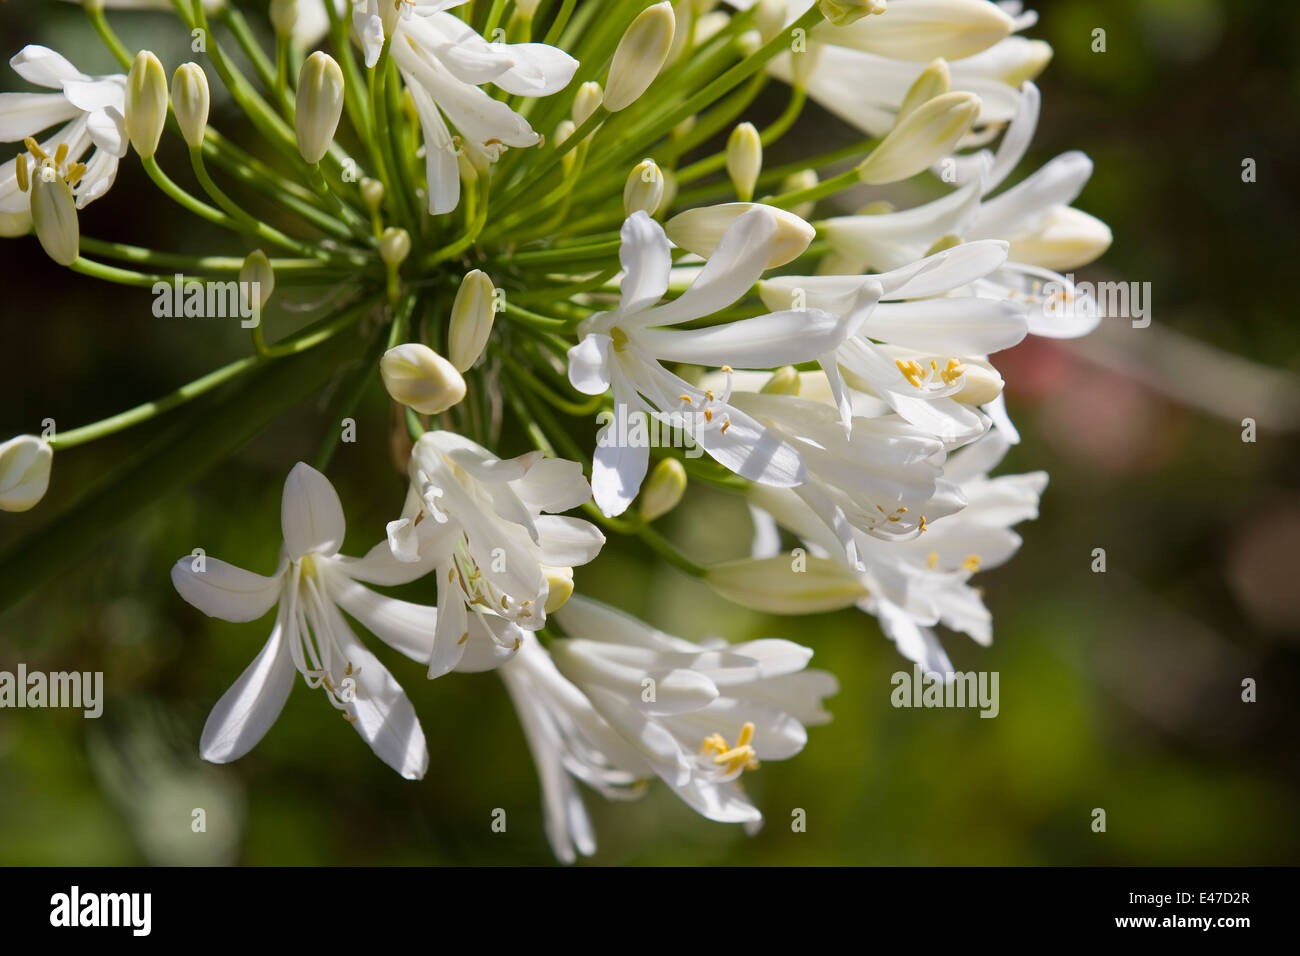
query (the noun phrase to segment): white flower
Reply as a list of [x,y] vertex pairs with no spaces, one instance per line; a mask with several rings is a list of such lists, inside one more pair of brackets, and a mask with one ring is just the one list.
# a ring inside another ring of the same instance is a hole
[[[881,298],[857,333],[836,349],[835,358],[854,388],[881,400],[887,408],[952,447],[974,440],[988,428],[988,420],[976,409],[1001,393],[1001,379],[985,359],[989,353],[1013,346],[1025,337],[1027,326],[1023,305],[1003,297],[970,295],[980,281],[1004,267],[1007,243],[987,240],[962,244],[875,276],[789,276],[760,282],[759,293],[769,308],[786,307],[797,297],[808,306],[835,311],[865,282],[874,282]],[[851,413],[851,399],[836,373],[829,380],[845,422]]]
[[1086,335],[1102,318],[1092,299],[1079,296],[1073,282],[1053,270],[1084,265],[1103,253],[1111,240],[1106,225],[1070,206],[1091,175],[1092,162],[1080,151],[1063,153],[1014,186],[988,198],[1021,160],[1036,127],[1041,97],[1032,82],[1023,85],[1019,110],[1004,135],[996,154],[983,151],[957,162],[954,168],[962,185],[943,197],[917,207],[893,213],[836,217],[823,223],[823,233],[836,253],[836,272],[860,272],[865,268],[898,269],[924,255],[935,243],[953,236],[964,240],[999,239],[1009,243],[1009,260],[977,283],[973,290],[995,298],[1010,298],[1025,305],[1030,334],[1066,338]]
[[53,451],[48,442],[42,438],[32,435],[20,435],[0,444],[0,511],[19,512],[30,510],[43,498],[48,488],[53,458]]
[[105,193],[114,182],[120,158],[126,154],[128,146],[124,116],[127,78],[122,74],[93,77],[82,73],[60,54],[43,46],[27,45],[9,61],[12,68],[27,82],[60,92],[50,93],[0,93],[0,142],[21,142],[57,125],[60,130],[39,142],[29,142],[29,151],[0,166],[0,235],[23,235],[31,228],[30,199],[19,187],[17,162],[33,165],[52,164],[56,175],[70,184],[79,210]]
[[[478,169],[498,159],[505,148],[535,146],[541,139],[520,114],[479,88],[488,82],[515,96],[548,96],[568,86],[578,62],[558,48],[538,43],[489,43],[459,17],[444,11],[462,5],[466,0],[353,0],[353,28],[365,52],[367,67],[376,65],[387,36],[393,57],[415,102],[424,137],[430,214],[442,214],[457,208],[460,180],[457,155],[461,148]],[[460,136],[454,139],[445,120],[449,120]]]
[[377,594],[359,582],[397,586],[429,573],[429,564],[397,562],[383,542],[359,560],[338,554],[346,529],[340,501],[328,478],[301,462],[293,468],[285,482],[281,512],[284,539],[278,570],[267,578],[204,555],[180,558],[170,576],[180,596],[207,615],[235,622],[255,621],[273,607],[278,607],[274,628],[263,650],[215,706],[204,728],[199,749],[204,759],[217,763],[231,762],[248,752],[267,732],[284,706],[297,670],[311,688],[323,687],[330,701],[383,761],[409,780],[423,778],[428,761],[424,735],[408,697],[382,663],[360,642],[339,610],[343,609],[393,648],[419,662],[428,661],[436,620],[434,609]]
[[747,824],[753,830],[763,818],[739,784],[742,773],[757,768],[759,760],[786,760],[800,752],[807,740],[805,726],[829,721],[820,701],[838,690],[836,679],[825,671],[805,670],[813,651],[788,641],[768,638],[730,646],[720,639],[698,644],[659,632],[638,620],[594,601],[576,596],[555,615],[570,638],[553,642],[550,651],[558,670],[582,691],[594,708],[651,769],[687,804],[710,820]]
[[[877,616],[886,635],[896,642],[901,653],[932,673],[945,674],[953,669],[933,628],[939,623],[967,634],[984,646],[992,641],[992,620],[978,589],[968,583],[975,573],[1005,563],[1018,549],[1022,540],[1010,526],[1037,516],[1039,498],[1048,480],[1044,471],[990,478],[987,473],[1000,462],[1010,444],[1006,436],[996,429],[948,459],[944,476],[957,485],[967,505],[959,513],[928,523],[925,533],[906,541],[882,541],[856,532],[861,571],[849,565],[835,539],[812,511],[787,489],[751,488],[751,500],[779,523],[802,537],[814,554],[831,556],[840,563],[845,598],[840,607],[852,603],[850,581],[855,581],[866,593],[855,602],[863,610]],[[760,528],[759,540],[774,541],[769,529]]]
[[[577,462],[545,458],[537,451],[504,461],[469,439],[445,430],[425,433],[412,450],[409,467],[411,483],[402,517],[388,524],[389,547],[397,560],[433,564],[439,589],[437,628],[429,661],[431,678],[454,669],[488,669],[513,654],[520,646],[523,631],[541,628],[552,605],[548,570],[586,564],[597,555],[605,539],[596,527],[585,520],[554,514],[585,504],[591,492]],[[463,660],[468,650],[475,651],[470,662]]]
[[498,671],[513,701],[538,772],[542,796],[545,832],[556,857],[566,864],[574,862],[578,853],[589,856],[595,852],[595,836],[575,780],[583,782],[608,799],[635,799],[645,794],[644,782],[654,774],[646,760],[601,717],[584,694],[557,670],[549,654],[531,633],[524,633],[518,653]]
[[801,485],[807,473],[793,446],[729,402],[729,384],[719,393],[692,385],[663,366],[664,361],[723,367],[764,368],[814,360],[829,360],[836,347],[857,328],[874,302],[871,286],[864,285],[847,308],[848,320],[818,309],[788,310],[693,330],[667,328],[724,310],[745,295],[789,240],[789,232],[769,209],[757,204],[733,221],[688,289],[678,299],[659,304],[668,287],[672,262],[668,240],[662,228],[642,211],[624,221],[620,257],[624,270],[619,308],[587,317],[579,327],[580,342],[569,350],[569,380],[578,391],[595,396],[613,389],[614,418],[599,436],[593,462],[593,491],[596,502],[608,516],[622,513],[637,494],[648,468],[648,441],[626,441],[631,415],[644,414],[685,432],[717,461],[743,478],[781,486]]

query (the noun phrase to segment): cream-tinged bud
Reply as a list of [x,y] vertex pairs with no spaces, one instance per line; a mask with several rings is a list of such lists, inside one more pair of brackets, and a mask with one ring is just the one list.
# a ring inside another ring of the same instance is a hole
[[298,5],[297,0],[271,0],[269,8],[269,16],[273,29],[279,36],[290,36],[298,20]]
[[1003,390],[1004,382],[1001,376],[994,367],[986,362],[969,359],[965,359],[961,364],[963,383],[961,390],[952,396],[957,401],[973,406],[981,406],[995,399]]
[[443,357],[423,344],[409,343],[389,349],[380,360],[380,371],[386,389],[394,401],[411,408],[418,413],[429,415],[438,414],[458,404],[466,395],[466,384],[459,371]]
[[[814,169],[804,169],[787,177],[783,182],[779,191],[783,194],[802,191],[816,187],[820,180]],[[816,205],[815,201],[802,203],[793,207],[790,211],[801,218],[806,219],[813,214]]]
[[[33,226],[38,240],[50,258],[60,265],[69,266],[79,257],[79,223],[74,194],[68,182],[60,176],[54,166],[45,162],[31,171],[31,188],[30,207]],[[19,156],[19,162],[25,165],[26,156]]]
[[334,59],[320,50],[307,57],[300,72],[296,103],[295,126],[300,153],[308,163],[317,164],[327,153],[335,135],[343,110],[345,85],[342,70]]
[[885,13],[886,7],[886,0],[820,0],[819,5],[821,11],[826,20],[838,26],[844,26],[855,22],[868,15]]
[[639,509],[641,517],[647,522],[655,520],[674,509],[681,502],[687,487],[687,476],[682,462],[675,458],[665,458],[658,463],[651,473],[641,493]]
[[167,118],[168,104],[168,84],[162,64],[152,52],[143,49],[137,55],[128,73],[125,103],[125,124],[131,144],[142,158],[151,158],[155,153]]
[[907,92],[896,114],[895,124],[927,102],[950,91],[951,82],[949,65],[945,59],[937,58],[919,75]]
[[814,39],[898,60],[926,63],[939,56],[954,61],[976,54],[993,46],[1013,32],[1016,22],[999,4],[981,0],[906,0],[890,5],[883,15],[843,26],[820,24],[811,32]]
[[745,203],[752,199],[762,165],[762,143],[758,132],[752,123],[746,122],[736,126],[728,139],[726,150],[726,169],[740,200]]
[[613,56],[605,89],[604,106],[611,113],[622,111],[638,99],[656,78],[665,63],[671,48],[675,29],[675,19],[671,3],[662,0],[641,12],[626,29]]
[[550,614],[561,608],[569,599],[574,592],[573,571],[572,567],[558,567],[542,565],[542,569],[548,584],[548,590],[544,608],[545,614]]
[[626,182],[623,197],[625,215],[629,217],[639,210],[653,216],[660,206],[664,193],[665,181],[662,171],[652,159],[645,159],[632,170]]
[[379,244],[380,257],[390,269],[396,269],[405,261],[411,250],[411,240],[408,232],[404,229],[396,227],[388,227],[382,233]]
[[580,126],[588,119],[603,102],[604,94],[600,84],[592,81],[581,84],[575,94],[571,115],[575,127]]
[[491,279],[480,270],[473,270],[465,276],[460,285],[452,307],[449,331],[449,355],[451,363],[458,371],[464,372],[471,368],[482,353],[488,341],[494,323],[496,308],[495,288]]
[[240,269],[239,279],[242,289],[247,290],[246,294],[255,293],[259,315],[261,309],[265,307],[272,295],[275,287],[274,271],[268,258],[262,250],[257,249],[247,255]]
[[1110,228],[1101,220],[1073,207],[1061,207],[1052,211],[1032,234],[1011,240],[1008,256],[1013,260],[1057,271],[1074,268],[1088,264],[1103,254],[1110,246],[1113,238]]
[[670,134],[672,138],[679,141],[684,139],[697,125],[698,119],[696,114],[691,114],[676,124],[672,129]]
[[0,510],[15,512],[27,511],[36,505],[47,491],[53,458],[52,448],[44,439],[31,435],[21,435],[0,444]]
[[[565,119],[558,123],[555,132],[555,145],[557,149],[574,134],[577,125],[571,120]],[[575,149],[570,149],[560,157],[562,173],[566,177],[571,173],[577,158],[577,153]]]
[[800,392],[801,379],[798,371],[794,366],[788,365],[776,370],[765,384],[761,387],[760,392],[766,394],[774,394],[798,396]]
[[664,181],[663,193],[658,206],[652,214],[656,219],[666,215],[672,206],[678,194],[679,186],[676,175],[669,169],[661,169]]
[[385,199],[385,187],[382,181],[365,176],[360,183],[360,192],[363,202],[368,210],[373,214],[377,212]]
[[850,606],[867,596],[868,592],[855,576],[836,561],[813,555],[792,556],[784,554],[762,559],[742,559],[709,567],[705,580],[723,597],[754,610],[783,614],[803,614],[834,610]]
[[[665,224],[665,232],[674,244],[704,258],[711,256],[729,226],[741,215],[762,205],[754,203],[730,203],[690,209],[674,217]],[[771,244],[771,255],[765,268],[771,269],[790,262],[803,253],[815,236],[815,231],[809,223],[787,211],[769,206],[762,206],[777,218],[778,230]]]
[[923,171],[942,158],[951,154],[957,142],[967,131],[978,115],[981,103],[979,97],[967,92],[950,92],[931,99],[899,121],[876,148],[858,167],[859,176],[864,183],[875,185],[899,181]]
[[204,138],[210,110],[210,92],[205,73],[199,65],[191,62],[183,64],[174,72],[171,91],[172,107],[183,137],[191,148],[201,148]]

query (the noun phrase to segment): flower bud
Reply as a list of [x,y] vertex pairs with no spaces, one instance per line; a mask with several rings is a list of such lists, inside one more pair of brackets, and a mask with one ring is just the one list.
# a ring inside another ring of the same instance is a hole
[[995,399],[1003,390],[1004,382],[997,370],[989,363],[971,359],[963,359],[963,368],[964,384],[960,391],[952,395],[955,400],[971,406],[981,406]]
[[826,20],[838,26],[848,25],[868,15],[883,13],[886,9],[885,0],[820,0],[819,7]]
[[192,148],[201,148],[204,138],[210,109],[210,92],[205,73],[199,65],[191,62],[183,64],[174,72],[171,94],[172,107],[182,134],[187,144]]
[[344,103],[344,76],[336,61],[327,54],[317,51],[307,58],[300,72],[296,103],[295,126],[300,153],[308,163],[317,164],[328,152],[341,117]]
[[664,182],[664,189],[659,205],[651,215],[657,218],[666,215],[677,197],[679,186],[676,176],[671,169],[660,169]]
[[665,180],[662,172],[653,160],[645,159],[634,168],[627,179],[623,195],[625,214],[629,217],[639,210],[653,216],[660,206],[664,194]]
[[401,265],[409,255],[411,248],[411,242],[409,234],[406,230],[396,227],[387,227],[380,238],[379,247],[380,257],[388,267],[395,269]]
[[898,181],[919,173],[949,154],[977,117],[981,104],[978,96],[965,92],[950,92],[931,99],[897,122],[884,139],[858,167],[859,176],[864,183],[876,185]]
[[765,384],[761,387],[760,392],[766,394],[799,395],[801,383],[799,372],[794,366],[787,365],[776,370]]
[[438,414],[458,404],[466,395],[466,384],[460,373],[444,358],[423,344],[407,343],[388,350],[380,360],[380,371],[386,389],[393,400],[421,414]]
[[261,249],[256,249],[247,255],[240,270],[239,279],[242,288],[256,293],[258,312],[266,306],[274,290],[275,282],[274,271],[268,258]]
[[938,57],[927,66],[912,84],[899,107],[895,120],[895,124],[927,102],[950,91],[950,71],[947,61]]
[[[924,4],[907,0],[890,6],[885,15],[839,27],[823,24],[817,26],[812,33],[815,39],[897,60],[926,63],[939,56],[954,61],[971,56],[991,47],[1015,31],[1015,20],[999,4],[978,0],[928,0]],[[845,0],[843,6],[854,6],[853,0]],[[828,4],[823,0],[823,13]]]
[[452,307],[449,332],[449,352],[451,364],[461,373],[472,367],[484,350],[493,326],[495,315],[495,288],[490,278],[480,270],[473,270],[465,276],[458,290]]
[[1053,270],[1071,269],[1092,262],[1108,249],[1112,241],[1112,232],[1104,222],[1080,210],[1070,207],[1061,207],[1052,211],[1032,234],[1012,240],[1008,254],[1013,260]]
[[641,493],[639,510],[642,518],[648,522],[656,520],[676,507],[683,497],[687,486],[687,476],[682,462],[675,458],[665,458],[658,463],[651,473]]
[[27,511],[36,505],[47,492],[53,456],[52,448],[44,439],[31,435],[21,435],[0,444],[0,510],[15,512]]
[[573,572],[572,567],[558,567],[542,565],[543,571],[548,583],[548,590],[544,608],[545,614],[551,614],[563,606],[574,593]]
[[604,107],[612,113],[621,111],[637,100],[657,77],[665,62],[670,51],[675,30],[675,19],[671,4],[666,0],[662,0],[641,12],[627,28],[613,56],[605,89]]
[[834,610],[850,606],[867,596],[867,590],[854,575],[834,560],[813,555],[792,556],[781,554],[769,558],[735,560],[709,567],[705,580],[720,595],[734,602],[756,610],[781,614],[803,614]]
[[752,123],[746,122],[736,126],[728,139],[726,151],[726,168],[740,200],[746,203],[752,199],[762,165],[762,146],[760,136]]
[[575,94],[572,109],[572,120],[575,127],[580,126],[588,119],[602,103],[604,96],[602,89],[599,83],[592,81],[582,83]]
[[[802,170],[791,175],[784,180],[779,191],[782,193],[799,192],[816,187],[820,180],[815,170],[809,168]],[[801,218],[806,219],[814,213],[816,203],[815,201],[798,204],[789,211]]]
[[[60,265],[70,266],[79,256],[79,223],[73,191],[67,182],[61,178],[53,165],[41,164],[31,171],[31,213],[34,229],[40,243],[50,258]],[[19,163],[24,163],[26,157],[19,156]]]
[[755,25],[759,32],[762,42],[766,43],[773,39],[783,28],[786,20],[787,6],[786,0],[759,0],[756,6],[755,19]]
[[167,118],[168,102],[167,80],[162,64],[152,52],[143,49],[137,55],[128,73],[125,103],[125,124],[131,144],[142,158],[152,157],[155,153]]
[[[564,119],[557,124],[555,135],[555,145],[557,149],[575,133],[576,126],[572,120]],[[577,154],[575,150],[571,149],[561,156],[562,173],[566,177],[570,174],[577,159]]]
[[[707,259],[713,252],[729,226],[740,216],[762,204],[748,203],[730,203],[690,209],[674,217],[665,224],[665,232],[674,244]],[[765,268],[771,269],[790,262],[803,253],[815,236],[814,228],[802,219],[782,209],[763,206],[777,218],[778,232],[772,243],[772,254]]]
[[287,36],[291,35],[298,18],[298,7],[297,0],[271,0],[269,8],[269,17],[273,28],[276,34],[282,36]]
[[360,192],[363,202],[372,214],[378,211],[385,198],[385,187],[382,181],[368,177],[361,179]]

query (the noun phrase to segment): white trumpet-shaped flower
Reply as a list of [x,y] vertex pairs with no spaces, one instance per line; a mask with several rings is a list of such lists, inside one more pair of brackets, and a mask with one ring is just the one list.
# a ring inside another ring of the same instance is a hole
[[204,759],[220,764],[240,758],[262,739],[280,713],[292,687],[296,670],[311,688],[323,688],[329,700],[383,761],[407,779],[422,779],[428,762],[425,738],[409,699],[388,670],[359,640],[339,609],[343,609],[387,644],[420,663],[429,659],[436,618],[434,609],[381,595],[362,584],[399,585],[429,573],[429,564],[396,562],[384,541],[359,560],[339,554],[345,531],[344,514],[337,494],[325,475],[300,462],[285,480],[281,509],[283,540],[279,565],[272,576],[263,576],[201,554],[181,558],[171,569],[172,582],[182,597],[205,614],[232,622],[255,621],[275,606],[277,614],[270,638],[256,658],[214,707],[203,730],[199,749]]
[[[852,387],[881,400],[893,412],[952,447],[973,440],[986,431],[989,420],[977,409],[1000,394],[1001,379],[985,359],[987,354],[1013,346],[1024,338],[1027,328],[1024,306],[1005,297],[972,294],[978,283],[1005,266],[1007,243],[988,240],[964,243],[882,274],[867,276],[786,276],[760,283],[760,295],[769,308],[784,307],[795,301],[835,312],[866,281],[877,285],[881,299],[857,332],[835,351],[836,362]],[[836,374],[829,380],[844,419],[847,423],[852,401]]]
[[846,319],[819,309],[792,309],[692,330],[670,328],[720,312],[742,297],[789,244],[789,231],[769,208],[758,204],[733,220],[688,289],[674,301],[659,303],[668,288],[672,263],[669,242],[662,228],[642,211],[628,218],[622,227],[620,257],[625,272],[618,309],[589,316],[579,327],[580,342],[568,351],[570,382],[578,391],[595,396],[613,390],[614,416],[598,438],[593,463],[593,492],[597,504],[608,516],[622,513],[636,496],[648,469],[649,442],[637,440],[632,415],[644,415],[685,432],[720,464],[746,479],[781,486],[799,485],[806,479],[806,469],[793,445],[730,402],[730,386],[724,383],[720,392],[690,384],[661,363],[678,362],[722,368],[728,379],[732,368],[764,368],[814,360],[830,361],[835,349],[860,325],[874,303],[876,289],[865,282],[846,309]]
[[[460,18],[445,11],[464,4],[465,0],[353,0],[353,32],[364,49],[367,67],[375,66],[386,42],[413,99],[423,130],[430,214],[450,213],[458,205],[460,186],[458,155],[461,151],[480,170],[498,159],[505,148],[535,146],[541,139],[524,117],[480,88],[488,82],[513,95],[536,97],[552,95],[569,84],[578,62],[558,48],[539,43],[488,42]],[[453,137],[447,121],[460,135]]]
[[[444,430],[424,434],[412,450],[409,467],[410,487],[402,516],[388,525],[389,546],[396,560],[433,565],[439,590],[437,624],[429,663],[430,677],[455,669],[487,669],[512,655],[520,645],[523,632],[543,627],[548,612],[568,591],[552,596],[552,569],[567,569],[590,562],[606,540],[591,522],[556,514],[589,502],[591,492],[578,463],[531,453],[503,460],[469,439]],[[470,648],[482,666],[463,660]]]
[[[41,165],[49,166],[57,177],[69,184],[79,210],[105,193],[114,182],[120,159],[129,149],[124,117],[127,78],[123,75],[89,76],[79,71],[62,55],[44,46],[28,45],[10,60],[11,68],[29,83],[59,92],[0,93],[0,142],[26,142],[29,150],[0,166],[0,235],[23,235],[31,228],[30,196],[21,187]],[[45,130],[58,126],[58,131],[38,142],[36,137]],[[26,164],[24,171],[17,170],[18,163]]]
[[743,773],[757,768],[760,760],[786,760],[800,752],[808,739],[805,726],[829,721],[821,701],[838,690],[836,679],[828,672],[806,669],[812,650],[786,640],[766,639],[731,645],[719,639],[697,644],[656,630],[637,619],[595,601],[576,596],[555,615],[570,638],[553,642],[550,651],[558,670],[584,694],[595,710],[635,753],[691,807],[712,821],[746,824],[751,830],[762,824],[762,815],[739,784]]
[[608,799],[635,799],[646,793],[645,781],[653,776],[653,770],[632,744],[624,740],[596,710],[589,699],[557,669],[550,655],[533,634],[524,632],[518,653],[498,670],[513,701],[536,767],[541,787],[545,833],[556,857],[564,863],[573,863],[578,853],[590,857],[596,850],[595,835],[576,782],[581,781]]

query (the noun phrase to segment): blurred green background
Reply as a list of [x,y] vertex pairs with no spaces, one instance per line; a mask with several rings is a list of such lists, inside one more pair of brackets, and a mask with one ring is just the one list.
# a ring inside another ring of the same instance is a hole
[[[604,864],[1225,864],[1300,862],[1297,678],[1300,674],[1300,456],[1297,452],[1296,172],[1300,167],[1300,7],[1263,0],[1042,0],[1036,35],[1053,43],[1056,58],[1042,78],[1043,119],[1021,176],[1066,148],[1089,152],[1097,171],[1078,204],[1113,226],[1114,247],[1079,277],[1153,283],[1153,327],[1136,331],[1119,319],[1082,344],[1031,342],[996,358],[1023,439],[1002,470],[1048,469],[1051,483],[1017,560],[980,578],[996,627],[991,650],[949,633],[944,640],[957,668],[1000,671],[1001,714],[892,709],[890,674],[908,668],[870,619],[856,612],[780,620],[733,606],[621,540],[577,576],[579,588],[685,637],[782,635],[815,647],[815,663],[840,677],[832,725],[813,729],[804,754],[745,777],[769,823],[757,837],[697,817],[659,784],[641,802],[610,804],[587,792]],[[69,711],[0,711],[0,864],[548,864],[532,760],[501,682],[492,673],[423,681],[423,669],[370,641],[412,695],[430,744],[430,772],[411,784],[385,769],[328,705],[299,685],[269,736],[236,765],[215,768],[197,760],[197,738],[209,708],[258,651],[271,624],[232,625],[202,617],[171,590],[168,567],[193,548],[265,572],[276,562],[280,487],[289,465],[316,452],[331,388],[192,487],[161,497],[102,546],[85,549],[71,533],[61,545],[79,554],[73,569],[0,616],[0,670],[104,670],[107,702],[98,722]],[[246,334],[222,324],[152,318],[149,291],[117,292],[53,267],[32,239],[5,241],[0,435],[36,430],[46,416],[68,429],[158,395],[248,349]],[[404,480],[391,463],[386,397],[374,386],[359,410],[359,442],[341,446],[329,471],[347,508],[349,554],[371,546],[400,505]],[[207,248],[206,235],[186,232],[129,159],[113,192],[83,215],[84,233],[184,250]],[[76,8],[49,2],[0,5],[5,55],[32,41],[57,47],[90,73],[113,68]],[[748,520],[738,503],[704,488],[662,523],[664,532],[701,560],[737,556],[748,549]],[[37,511],[0,520],[2,550],[150,436],[146,430],[58,455],[50,495]],[[116,16],[128,46],[150,46],[171,66],[188,57],[188,43],[166,16]],[[839,136],[813,109],[795,138]],[[758,112],[780,110],[786,92],[771,83]],[[192,808],[207,810],[207,833],[191,833]],[[1244,417],[1260,423],[1257,443],[1240,440]],[[1258,703],[1240,701],[1245,677],[1258,681]],[[1107,549],[1107,573],[1089,570],[1096,547]],[[1256,159],[1258,182],[1242,183],[1241,162]],[[1092,53],[1092,30],[1106,29],[1107,52]],[[806,810],[807,833],[791,832],[793,809]],[[493,809],[507,811],[507,832],[491,831]],[[1105,834],[1090,829],[1096,807],[1108,814]]]

